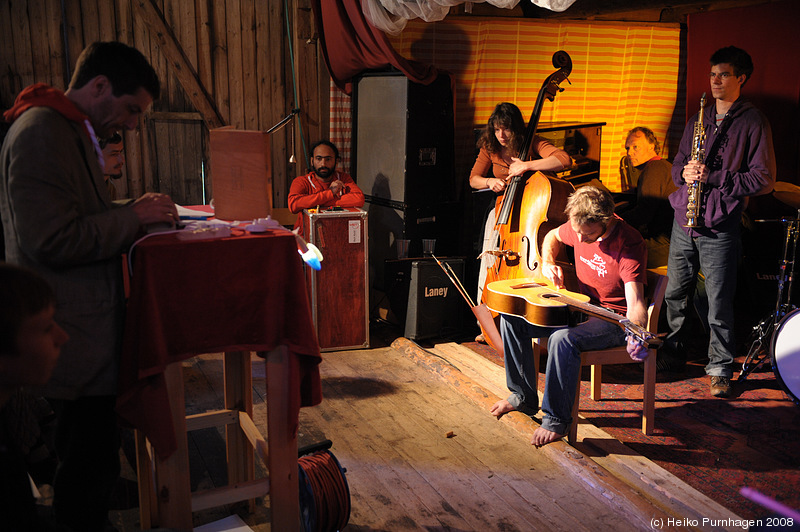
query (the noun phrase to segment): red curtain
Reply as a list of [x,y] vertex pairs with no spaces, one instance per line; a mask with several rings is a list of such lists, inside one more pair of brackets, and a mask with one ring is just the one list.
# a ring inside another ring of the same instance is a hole
[[349,95],[352,91],[352,78],[364,71],[394,67],[402,72],[412,81],[427,84],[433,81],[437,74],[435,67],[414,61],[405,59],[397,54],[384,33],[369,24],[361,8],[360,0],[313,0],[312,4],[324,58],[330,74],[336,86]]

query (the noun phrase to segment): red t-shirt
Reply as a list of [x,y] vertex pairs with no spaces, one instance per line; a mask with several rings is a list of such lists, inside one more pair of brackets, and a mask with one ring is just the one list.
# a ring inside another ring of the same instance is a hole
[[602,240],[587,244],[578,241],[577,233],[573,230],[569,222],[558,227],[558,235],[562,242],[574,248],[576,271],[581,293],[590,296],[594,302],[624,315],[627,309],[624,286],[628,282],[640,282],[646,285],[646,262],[647,254],[645,242],[638,231],[617,217],[617,222],[609,236]]

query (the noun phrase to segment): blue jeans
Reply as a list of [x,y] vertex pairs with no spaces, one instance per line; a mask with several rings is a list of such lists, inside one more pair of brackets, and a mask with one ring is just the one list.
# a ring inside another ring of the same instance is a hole
[[[690,325],[691,303],[698,272],[701,268],[704,273],[708,307],[707,321],[710,332],[708,352],[709,362],[705,369],[706,373],[711,376],[732,377],[735,352],[734,319],[733,305],[737,280],[738,262],[740,254],[740,228],[738,224],[731,230],[711,236],[689,237],[675,220],[673,225],[668,266],[668,283],[665,296],[668,323],[671,331],[667,339],[669,344],[678,350],[682,350],[691,337]],[[685,356],[684,352],[676,355]]]
[[538,412],[537,376],[534,366],[531,338],[541,338],[549,336],[544,395],[542,405],[544,415],[541,426],[558,434],[566,434],[572,421],[571,414],[581,367],[580,352],[624,345],[626,341],[624,330],[616,324],[596,318],[592,318],[574,327],[557,329],[535,326],[518,317],[503,315],[501,321],[501,333],[503,340],[507,385],[511,393],[507,401],[516,409],[532,417]]

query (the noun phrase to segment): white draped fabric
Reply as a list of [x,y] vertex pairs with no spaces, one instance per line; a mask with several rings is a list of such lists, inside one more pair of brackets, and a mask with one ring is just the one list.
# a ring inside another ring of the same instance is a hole
[[[370,23],[377,28],[391,35],[398,35],[404,28],[408,20],[419,18],[427,22],[442,21],[448,13],[450,7],[464,3],[464,0],[361,0],[363,11]],[[529,1],[540,7],[559,12],[567,9],[576,0],[521,0],[525,3]],[[472,3],[486,2],[496,7],[506,9],[514,8],[520,0],[473,0]]]

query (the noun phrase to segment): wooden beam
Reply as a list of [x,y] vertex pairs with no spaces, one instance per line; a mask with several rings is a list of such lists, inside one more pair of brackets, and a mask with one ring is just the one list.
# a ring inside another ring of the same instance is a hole
[[155,120],[176,120],[199,121],[203,121],[204,117],[200,113],[190,112],[164,112],[160,111],[150,113],[150,119]]
[[151,36],[157,43],[172,67],[176,77],[192,103],[203,116],[208,128],[216,128],[225,125],[224,121],[211,98],[201,83],[197,74],[176,38],[171,28],[167,25],[161,12],[152,0],[134,0],[133,4],[140,16],[150,29]]
[[262,478],[250,481],[222,487],[206,490],[192,494],[191,505],[192,512],[196,512],[210,508],[213,508],[237,502],[246,499],[262,497],[268,494],[270,490],[269,478]]
[[238,423],[239,419],[239,411],[228,409],[220,409],[186,416],[187,431],[192,431]]

